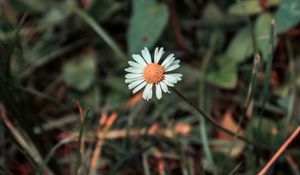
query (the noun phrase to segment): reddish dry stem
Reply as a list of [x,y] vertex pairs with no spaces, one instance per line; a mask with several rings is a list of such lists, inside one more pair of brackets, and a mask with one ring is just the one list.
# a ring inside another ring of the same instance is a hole
[[102,116],[100,120],[99,121],[99,127],[97,133],[97,137],[98,139],[93,153],[92,158],[90,165],[89,175],[93,175],[96,170],[98,160],[101,156],[101,154],[104,142],[104,138],[110,128],[117,119],[117,114],[115,113],[112,114],[108,117],[106,112],[102,112]]

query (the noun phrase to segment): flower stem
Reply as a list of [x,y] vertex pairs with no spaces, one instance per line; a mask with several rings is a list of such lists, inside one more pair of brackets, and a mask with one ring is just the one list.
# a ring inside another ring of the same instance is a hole
[[171,87],[171,88],[176,94],[177,95],[187,103],[191,106],[203,117],[209,122],[217,128],[227,134],[233,137],[235,137],[239,139],[240,140],[244,141],[246,143],[253,145],[257,147],[265,148],[264,146],[258,145],[242,136],[238,135],[235,133],[221,126],[213,119],[207,114],[202,110],[195,105],[181,93],[177,90],[175,88]]

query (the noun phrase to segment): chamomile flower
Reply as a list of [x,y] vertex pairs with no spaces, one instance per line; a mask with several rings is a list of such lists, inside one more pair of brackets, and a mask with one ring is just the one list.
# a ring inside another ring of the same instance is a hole
[[166,92],[170,93],[168,86],[173,87],[177,82],[181,80],[182,74],[176,73],[168,73],[180,67],[180,60],[176,60],[173,53],[169,55],[163,60],[161,59],[164,52],[163,48],[156,48],[154,52],[154,58],[152,59],[151,55],[148,49],[146,47],[141,51],[141,55],[135,54],[131,55],[134,61],[128,61],[130,67],[126,68],[125,71],[128,72],[125,76],[125,81],[128,85],[129,89],[132,89],[133,94],[139,91],[144,87],[143,94],[143,99],[147,100],[151,99],[153,95],[154,90],[158,100],[162,98],[162,92]]

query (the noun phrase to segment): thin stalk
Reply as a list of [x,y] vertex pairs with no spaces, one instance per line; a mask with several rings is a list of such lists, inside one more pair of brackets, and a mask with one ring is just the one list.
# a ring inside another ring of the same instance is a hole
[[202,110],[195,105],[181,93],[177,90],[175,88],[171,87],[171,88],[175,93],[177,95],[192,107],[203,117],[215,127],[220,130],[229,135],[234,137],[235,135],[237,139],[244,141],[244,142],[260,148],[267,149],[269,149],[261,145],[259,145],[249,140],[242,136],[238,135],[235,133],[225,128],[224,128],[218,124],[218,123]]

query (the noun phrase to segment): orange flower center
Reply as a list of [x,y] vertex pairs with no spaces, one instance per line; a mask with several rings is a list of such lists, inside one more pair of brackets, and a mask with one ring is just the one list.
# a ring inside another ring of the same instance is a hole
[[161,65],[154,63],[150,63],[152,64],[147,65],[144,70],[144,77],[145,81],[147,81],[149,83],[158,83],[163,80],[164,76],[164,71],[165,71],[163,67]]

